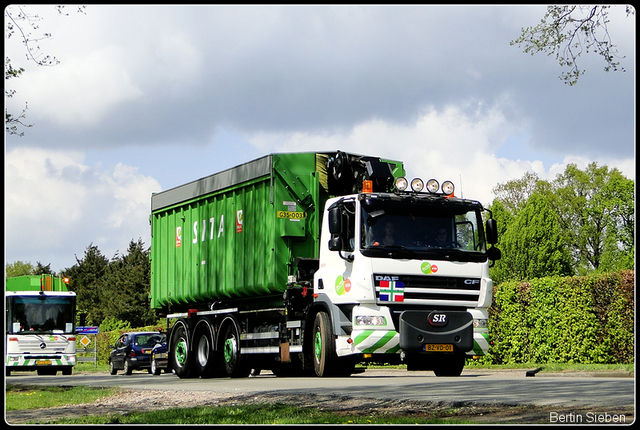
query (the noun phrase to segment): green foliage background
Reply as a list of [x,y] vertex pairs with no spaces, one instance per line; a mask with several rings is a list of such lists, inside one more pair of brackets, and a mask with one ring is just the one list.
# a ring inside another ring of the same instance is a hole
[[484,361],[495,364],[534,363],[634,363],[634,271],[628,270],[607,274],[596,274],[579,277],[553,277],[539,278],[528,281],[507,281],[494,287],[494,301],[490,309],[489,330],[491,339],[494,343]]

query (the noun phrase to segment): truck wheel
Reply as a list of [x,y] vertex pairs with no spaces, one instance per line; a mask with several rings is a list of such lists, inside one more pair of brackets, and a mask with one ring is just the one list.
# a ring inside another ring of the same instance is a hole
[[73,367],[71,366],[67,366],[62,369],[62,375],[68,376],[73,374],[72,373]]
[[334,367],[336,360],[335,342],[329,316],[326,312],[319,312],[315,318],[313,326],[313,346],[314,368],[315,374],[320,377],[329,376],[334,372]]
[[222,330],[222,337],[219,338],[221,343],[218,349],[222,355],[222,367],[226,376],[233,378],[245,377],[249,376],[251,369],[244,361],[240,353],[240,336],[235,319],[230,318],[221,324]]
[[465,354],[456,354],[452,356],[448,355],[444,356],[444,355],[437,360],[434,366],[434,372],[436,376],[460,376],[463,370],[465,363]]
[[208,329],[204,328],[198,330],[195,340],[195,359],[194,363],[197,374],[202,378],[209,378],[214,375],[215,365],[215,352],[213,349],[213,342]]
[[171,351],[170,355],[173,367],[177,376],[181,378],[189,378],[192,368],[191,361],[192,361],[186,329],[182,326],[179,326],[176,330],[171,339]]

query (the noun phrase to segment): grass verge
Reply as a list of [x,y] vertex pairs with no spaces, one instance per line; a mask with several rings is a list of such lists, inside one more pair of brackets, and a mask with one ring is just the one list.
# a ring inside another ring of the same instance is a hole
[[118,392],[119,388],[95,388],[80,386],[39,386],[17,385],[6,385],[6,392],[5,407],[7,411],[27,409],[45,408],[71,404],[90,403],[100,398],[113,395]]
[[232,406],[182,408],[147,412],[134,412],[126,414],[114,414],[63,419],[47,424],[200,424],[220,424],[224,425],[239,424],[376,424],[438,424],[447,423],[462,424],[467,422],[417,416],[388,416],[371,414],[367,416],[357,416],[338,414],[311,408],[304,408],[276,403],[274,404],[263,404]]

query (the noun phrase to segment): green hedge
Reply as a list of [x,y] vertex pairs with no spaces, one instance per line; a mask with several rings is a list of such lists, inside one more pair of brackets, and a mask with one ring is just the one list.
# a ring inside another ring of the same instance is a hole
[[493,344],[483,361],[495,364],[534,363],[633,363],[634,353],[634,271],[624,271],[616,273],[593,275],[582,277],[558,277],[540,278],[525,282],[505,282],[495,286],[493,304],[490,309],[489,330]]

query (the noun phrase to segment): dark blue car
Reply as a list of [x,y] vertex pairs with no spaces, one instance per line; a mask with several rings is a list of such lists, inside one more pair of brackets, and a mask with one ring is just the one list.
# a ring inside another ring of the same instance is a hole
[[166,341],[164,334],[157,332],[132,332],[122,334],[115,345],[111,346],[112,349],[109,360],[109,371],[111,375],[116,375],[118,370],[124,370],[125,375],[130,375],[133,370],[145,369],[151,374],[151,352],[156,345]]

